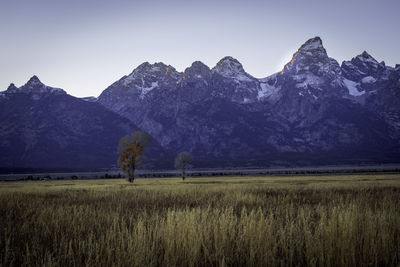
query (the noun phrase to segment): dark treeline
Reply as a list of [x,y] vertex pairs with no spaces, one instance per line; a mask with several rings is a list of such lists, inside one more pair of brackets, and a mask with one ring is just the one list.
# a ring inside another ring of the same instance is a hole
[[[310,169],[269,169],[229,170],[192,170],[187,173],[188,177],[212,177],[235,176],[253,176],[276,175],[315,175],[338,174],[357,174],[394,173],[400,173],[400,168],[396,167],[388,168],[371,167],[371,168],[356,167],[352,168],[336,168],[328,169],[330,168]],[[29,181],[36,180],[60,180],[93,179],[117,179],[126,178],[124,174],[112,172],[98,173],[100,172],[92,173],[84,173],[80,174],[70,172],[72,173],[63,173],[51,174],[51,173],[31,175],[21,174],[10,175],[4,176],[0,176],[0,181],[8,181],[25,180]],[[168,178],[179,177],[179,171],[144,171],[137,174],[137,178]]]

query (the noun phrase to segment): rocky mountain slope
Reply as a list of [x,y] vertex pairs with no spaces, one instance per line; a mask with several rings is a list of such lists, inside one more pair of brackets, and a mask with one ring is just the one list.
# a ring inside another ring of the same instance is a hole
[[[96,103],[73,97],[67,94],[64,90],[46,86],[35,75],[24,85],[18,88],[12,83],[7,90],[0,93],[0,167],[11,167],[66,169],[90,169],[109,168],[117,165],[117,146],[120,138],[138,129],[132,122]],[[165,152],[155,141],[150,152],[152,158],[159,158]]]

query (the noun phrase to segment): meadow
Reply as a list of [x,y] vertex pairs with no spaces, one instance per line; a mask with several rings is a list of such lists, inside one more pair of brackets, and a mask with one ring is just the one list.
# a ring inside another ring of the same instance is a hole
[[244,266],[400,266],[400,174],[371,174],[366,175],[292,176],[197,178],[190,178],[184,181],[175,178],[155,179],[138,179],[132,184],[122,179],[6,182],[0,183],[0,266]]

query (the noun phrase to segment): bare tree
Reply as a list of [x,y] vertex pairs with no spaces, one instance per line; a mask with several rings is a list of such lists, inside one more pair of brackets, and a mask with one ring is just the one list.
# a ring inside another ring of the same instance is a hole
[[140,131],[135,131],[133,134],[125,136],[120,139],[118,148],[120,155],[118,160],[118,164],[123,172],[128,176],[128,181],[133,182],[135,178],[135,173],[136,169],[143,166],[143,162],[145,159],[144,153],[147,149],[149,144],[151,141],[151,137],[144,132]]
[[188,166],[193,160],[193,155],[187,152],[182,152],[176,157],[175,162],[175,168],[181,170],[182,181],[183,180],[185,180],[186,170]]

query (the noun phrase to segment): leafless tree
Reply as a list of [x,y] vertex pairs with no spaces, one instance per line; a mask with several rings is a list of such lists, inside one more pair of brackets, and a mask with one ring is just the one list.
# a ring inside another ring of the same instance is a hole
[[181,170],[181,174],[182,180],[185,180],[186,176],[186,170],[188,166],[193,160],[193,155],[187,152],[182,152],[176,157],[175,162],[175,168]]

